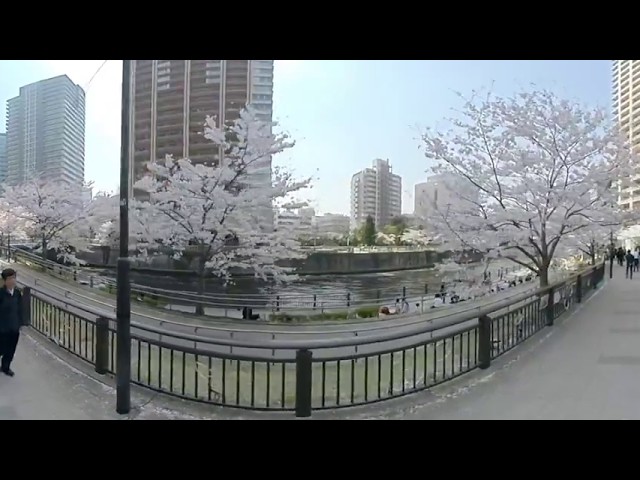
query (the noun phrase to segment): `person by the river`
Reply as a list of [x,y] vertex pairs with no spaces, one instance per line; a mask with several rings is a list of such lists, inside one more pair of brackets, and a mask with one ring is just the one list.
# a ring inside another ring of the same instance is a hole
[[434,300],[431,306],[431,308],[437,308],[445,305],[445,299],[444,295],[440,293],[436,293],[435,296]]
[[2,359],[0,363],[0,371],[6,375],[13,377],[14,373],[11,366],[15,353],[19,338],[20,327],[24,324],[22,302],[22,295],[19,289],[16,288],[16,271],[8,267],[1,272],[1,276],[4,281],[4,285],[0,289],[0,355],[2,355]]
[[626,265],[625,278],[633,279],[633,273],[635,260],[634,256],[631,251],[632,250],[628,250],[625,259],[626,257]]
[[409,304],[405,298],[403,298],[401,304],[401,306],[400,313],[404,314],[408,313],[410,308]]

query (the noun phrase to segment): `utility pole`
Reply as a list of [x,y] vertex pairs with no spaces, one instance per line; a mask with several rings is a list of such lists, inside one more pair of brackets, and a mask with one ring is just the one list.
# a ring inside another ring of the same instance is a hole
[[130,282],[129,243],[130,150],[129,146],[130,140],[131,84],[131,60],[123,60],[121,123],[120,195],[119,212],[119,257],[117,261],[117,285],[116,368],[116,383],[117,387],[116,404],[116,411],[120,414],[128,414],[130,410],[131,358],[131,338],[130,327],[131,315]]

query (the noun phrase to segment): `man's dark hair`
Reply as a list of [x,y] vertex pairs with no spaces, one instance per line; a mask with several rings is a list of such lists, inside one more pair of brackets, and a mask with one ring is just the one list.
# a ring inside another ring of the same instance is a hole
[[2,271],[1,274],[0,274],[3,280],[6,280],[7,278],[16,276],[16,272],[15,270],[11,268],[7,268]]

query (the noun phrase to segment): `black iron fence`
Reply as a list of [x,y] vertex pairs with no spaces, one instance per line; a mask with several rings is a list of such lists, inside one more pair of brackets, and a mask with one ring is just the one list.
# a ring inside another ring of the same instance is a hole
[[[293,411],[300,417],[310,416],[313,410],[329,409],[367,404],[398,397],[430,388],[477,368],[488,368],[493,360],[526,340],[574,308],[595,290],[604,277],[604,263],[549,287],[522,294],[486,308],[447,317],[437,324],[427,322],[357,336],[298,340],[271,340],[244,338],[209,338],[132,323],[132,380],[135,384],[174,396],[217,405],[257,410]],[[113,313],[97,310],[65,298],[52,295],[27,286],[24,295],[30,326],[60,347],[94,365],[98,374],[114,374],[116,367],[116,321]]]
[[[169,290],[132,284],[132,300],[151,306],[165,309],[183,311],[180,306],[201,307],[200,312],[210,316],[227,318],[242,317],[243,308],[254,310],[264,319],[267,314],[273,319],[287,321],[303,318],[333,319],[340,320],[351,318],[369,318],[378,316],[378,308],[383,305],[398,306],[406,302],[412,312],[424,313],[430,309],[435,295],[440,289],[441,281],[437,280],[432,284],[418,285],[414,284],[382,289],[359,289],[352,292],[301,294],[198,294],[194,292]],[[54,277],[96,290],[115,295],[116,289],[115,280],[81,268],[67,266],[44,259],[32,253],[19,249],[0,246],[5,257],[37,269]],[[493,279],[508,278],[522,269],[513,267],[502,267],[494,271]],[[533,279],[530,273],[528,279],[533,286]],[[449,287],[455,289],[455,285]]]

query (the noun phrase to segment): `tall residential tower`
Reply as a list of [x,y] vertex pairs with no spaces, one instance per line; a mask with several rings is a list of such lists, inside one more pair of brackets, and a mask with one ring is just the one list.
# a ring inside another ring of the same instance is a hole
[[7,172],[6,183],[10,185],[18,184],[38,177],[65,181],[72,184],[81,185],[84,181],[85,139],[85,92],[81,87],[73,83],[68,76],[62,75],[21,87],[19,96],[7,101]]
[[[218,149],[202,135],[206,115],[215,116],[218,123],[228,122],[238,118],[239,112],[250,102],[262,120],[271,121],[273,112],[273,60],[134,60],[132,67],[132,100],[131,122],[132,182],[144,176],[146,163],[170,155],[176,158],[189,158],[194,162],[209,162],[218,157]],[[262,165],[260,180],[271,181],[270,159]]]
[[[640,60],[614,60],[612,65],[613,83],[613,113],[621,131],[628,139],[636,153],[640,153]],[[640,178],[636,177],[630,182],[622,182],[619,198],[619,204],[623,209],[640,210]]]
[[7,167],[6,141],[6,133],[0,133],[0,183],[3,183],[6,177]]
[[353,175],[351,182],[351,228],[355,229],[363,225],[367,217],[371,216],[374,220],[376,228],[380,229],[390,223],[392,217],[401,216],[401,199],[402,193],[400,176],[393,173],[389,160],[376,159],[371,168],[367,168]]

